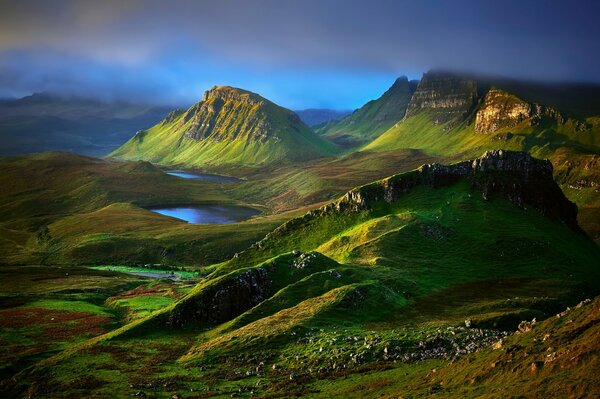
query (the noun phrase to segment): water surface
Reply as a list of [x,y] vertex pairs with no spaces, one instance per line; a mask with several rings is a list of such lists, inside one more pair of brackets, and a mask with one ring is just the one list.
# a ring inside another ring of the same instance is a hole
[[193,224],[225,224],[238,222],[249,218],[260,213],[257,209],[247,207],[231,205],[197,205],[199,206],[177,207],[170,207],[152,208],[148,210],[164,215],[177,218]]
[[237,178],[229,176],[225,176],[213,174],[200,174],[177,170],[166,170],[165,173],[171,175],[187,179],[195,179],[213,182],[222,183],[231,183],[240,182],[241,180]]

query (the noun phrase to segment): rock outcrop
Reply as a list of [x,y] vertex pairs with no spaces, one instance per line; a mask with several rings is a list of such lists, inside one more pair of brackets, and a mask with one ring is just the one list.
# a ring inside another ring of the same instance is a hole
[[282,126],[277,126],[280,120],[287,121],[290,129],[299,131],[303,124],[295,113],[279,107],[258,95],[251,92],[226,86],[222,86],[206,91],[201,101],[196,104],[185,113],[181,123],[187,125],[185,137],[199,141],[208,140],[219,142],[229,140],[242,139],[251,142],[255,141],[263,143],[270,139],[276,141],[280,140]]
[[197,295],[189,300],[180,302],[176,308],[169,312],[166,322],[169,327],[183,327],[190,324],[218,324],[232,319],[260,303],[270,295],[271,281],[267,271],[263,268],[252,268],[233,276],[225,276],[210,286],[205,288]]
[[464,120],[472,111],[476,105],[478,96],[477,92],[478,88],[477,81],[450,74],[438,72],[429,72],[424,75],[412,97],[406,113],[406,117],[413,116],[426,110],[435,124],[442,124],[454,120]]
[[546,118],[560,125],[566,121],[559,111],[551,107],[544,106],[536,103],[528,103],[509,93],[498,89],[490,89],[486,94],[484,102],[477,112],[474,127],[475,131],[479,133],[492,133],[503,128],[512,128],[524,122],[531,126],[539,125]]
[[[472,189],[481,194],[484,199],[488,200],[495,196],[505,198],[520,208],[533,207],[546,216],[562,222],[572,229],[580,230],[577,221],[577,206],[568,200],[553,178],[553,168],[550,161],[533,158],[529,153],[498,150],[486,152],[479,158],[450,165],[426,164],[414,171],[393,176],[380,181],[356,188],[346,193],[343,197],[320,208],[309,212],[302,217],[290,220],[270,234],[278,235],[304,224],[315,218],[328,214],[343,212],[359,212],[367,210],[376,203],[383,201],[393,203],[402,195],[419,185],[425,185],[435,188],[451,185],[462,179],[467,179]],[[260,241],[256,246],[261,247]]]

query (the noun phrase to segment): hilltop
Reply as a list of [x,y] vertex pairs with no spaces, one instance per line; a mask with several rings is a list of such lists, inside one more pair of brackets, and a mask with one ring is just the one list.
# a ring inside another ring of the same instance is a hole
[[144,159],[155,163],[183,165],[189,167],[198,167],[232,165],[245,166],[263,166],[273,164],[287,164],[314,159],[334,154],[335,150],[334,146],[316,135],[296,114],[269,101],[257,94],[240,89],[227,86],[222,86],[206,91],[201,101],[194,105],[186,111],[175,111],[160,123],[149,129],[139,132],[120,148],[110,155],[116,158],[125,159]]

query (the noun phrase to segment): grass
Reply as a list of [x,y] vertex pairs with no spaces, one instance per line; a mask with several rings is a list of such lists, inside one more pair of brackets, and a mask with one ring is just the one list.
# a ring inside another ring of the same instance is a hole
[[231,225],[193,225],[149,211],[144,208],[154,206],[209,204],[219,203],[257,205],[234,199],[220,184],[171,176],[146,162],[127,162],[107,161],[64,153],[48,153],[16,158],[8,158],[0,162],[0,182],[5,188],[0,196],[0,262],[6,264],[58,264],[81,265],[129,262],[133,265],[152,263],[209,265],[231,257],[289,218],[306,211],[306,208],[252,219]]
[[178,270],[170,268],[164,269],[148,267],[117,266],[113,265],[106,265],[102,266],[92,266],[91,268],[95,270],[105,270],[131,274],[140,273],[165,274],[172,274],[177,277],[186,279],[193,278],[198,276],[198,272],[188,271],[182,270]]
[[[337,212],[294,220],[271,234],[256,247],[218,266],[195,287],[183,293],[177,302],[155,298],[169,296],[145,290],[149,300],[116,298],[112,301],[141,311],[130,323],[101,336],[74,346],[36,366],[40,373],[50,367],[57,382],[65,372],[77,373],[80,363],[102,368],[116,367],[104,354],[126,355],[151,364],[161,358],[160,365],[147,374],[146,381],[160,381],[166,375],[187,379],[180,387],[230,393],[264,379],[264,395],[277,392],[309,394],[313,385],[327,392],[318,381],[328,375],[344,375],[360,384],[369,382],[376,391],[386,394],[398,389],[398,384],[373,376],[381,371],[385,377],[410,366],[412,376],[431,377],[424,365],[443,365],[438,359],[401,367],[381,362],[393,347],[394,356],[414,356],[422,345],[469,345],[477,331],[463,328],[466,318],[476,327],[511,330],[523,319],[543,318],[583,297],[596,294],[600,275],[597,267],[600,251],[589,238],[531,209],[520,209],[501,197],[484,200],[465,180],[440,189],[419,186],[399,196],[395,203],[376,202],[363,212]],[[260,299],[214,320],[194,316],[213,306],[218,292],[219,304],[236,300],[236,289],[247,284],[266,285]],[[124,364],[121,379],[106,375],[99,379],[108,393],[140,378],[136,371]],[[281,385],[292,374],[302,381],[293,391]],[[164,353],[163,340],[173,341],[173,348]],[[247,280],[255,270],[262,280]],[[411,387],[411,394],[423,393],[418,387]],[[169,324],[169,320],[189,320],[180,324]],[[427,392],[438,387],[423,383]],[[304,251],[305,256],[289,252],[297,249]],[[317,248],[329,257],[312,253]],[[363,379],[360,369],[372,374]],[[492,333],[485,342],[498,338]],[[142,338],[147,346],[139,347]]]

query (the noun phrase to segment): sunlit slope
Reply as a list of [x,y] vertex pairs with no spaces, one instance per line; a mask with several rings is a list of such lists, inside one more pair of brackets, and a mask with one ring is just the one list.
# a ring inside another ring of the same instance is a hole
[[391,87],[378,99],[370,101],[341,120],[328,123],[319,127],[317,132],[343,147],[357,147],[372,140],[401,120],[404,116],[408,105],[416,86],[416,81],[408,81],[407,77],[403,76],[397,79]]
[[502,149],[529,152],[537,157],[550,159],[554,166],[555,178],[570,198],[580,206],[582,226],[596,239],[600,236],[598,211],[600,202],[600,196],[597,189],[600,183],[600,112],[594,100],[590,99],[588,106],[573,98],[574,92],[562,99],[551,89],[543,90],[527,84],[518,85],[513,82],[489,82],[472,78],[430,72],[424,76],[412,99],[405,119],[392,127],[362,149],[368,152],[385,152],[410,149],[418,150],[430,156],[451,159],[466,159],[489,149]]
[[251,92],[224,86],[215,88],[206,92],[202,100],[185,112],[174,112],[162,122],[147,130],[140,132],[110,156],[126,159],[142,159],[161,164],[172,164],[194,167],[229,165],[256,166],[275,163],[286,164],[332,155],[336,150],[332,144],[319,137],[292,112],[273,103]]
[[[194,325],[216,325],[226,322],[218,331],[223,332],[252,325],[289,307],[304,307],[303,302],[319,297],[314,306],[326,298],[322,296],[332,289],[354,290],[355,311],[371,301],[368,295],[384,296],[365,308],[357,320],[350,309],[327,300],[323,312],[310,312],[296,320],[299,326],[331,322],[331,312],[341,318],[359,323],[380,319],[403,308],[408,302],[421,300],[440,290],[468,283],[501,279],[520,281],[517,285],[533,281],[558,282],[566,290],[579,290],[577,295],[592,294],[600,282],[600,249],[576,226],[576,207],[567,200],[552,179],[549,164],[521,153],[487,153],[481,158],[451,166],[434,165],[357,188],[335,202],[285,223],[251,248],[217,267],[213,273],[182,301],[151,319],[146,323],[175,327]],[[536,294],[557,295],[555,283],[539,289]],[[242,330],[255,335],[256,328],[246,327]],[[375,302],[388,304],[380,308]],[[277,317],[270,323],[275,327]]]
[[[320,377],[398,361],[414,371],[424,367],[418,360],[430,359],[437,366],[447,362],[466,347],[477,348],[492,344],[502,336],[497,330],[514,330],[521,320],[542,319],[583,298],[596,294],[600,285],[600,249],[576,225],[576,206],[567,200],[552,178],[551,164],[525,154],[495,151],[466,162],[449,165],[434,164],[355,188],[336,201],[285,223],[254,245],[221,264],[178,301],[118,329],[71,347],[31,369],[31,375],[45,375],[61,387],[72,390],[61,378],[68,369],[76,375],[86,374],[77,365],[119,370],[118,376],[99,374],[104,394],[118,396],[138,374],[139,366],[116,360],[113,354],[134,352],[137,360],[151,366],[159,352],[162,363],[149,370],[151,378],[158,379],[168,373],[195,390],[216,374],[254,387],[259,377],[261,393],[289,392],[289,380],[301,375],[300,384],[319,382]],[[212,380],[229,394],[239,388],[228,382],[226,388]],[[464,327],[468,318],[471,328]]]

